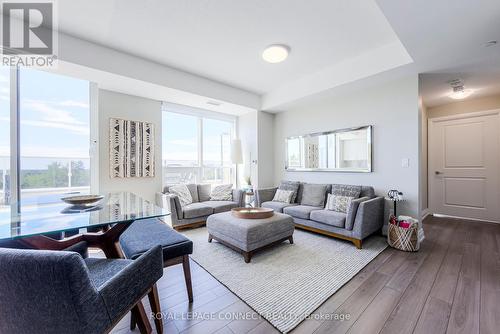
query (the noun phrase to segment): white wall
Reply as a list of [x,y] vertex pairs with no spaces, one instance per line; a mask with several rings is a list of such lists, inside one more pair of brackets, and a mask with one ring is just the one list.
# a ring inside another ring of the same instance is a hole
[[[418,95],[418,79],[416,75],[409,75],[354,92],[350,92],[343,95],[322,96],[317,99],[311,99],[305,104],[293,106],[275,116],[274,123],[274,184],[278,184],[281,179],[297,180],[316,183],[335,183],[369,185],[374,186],[377,194],[385,195],[389,189],[399,189],[409,201],[399,207],[398,214],[408,214],[418,217],[419,207],[419,130]],[[285,138],[289,136],[373,124],[373,173],[313,172],[288,172],[284,171],[285,161]],[[410,158],[409,168],[402,168],[402,158]]]
[[[154,202],[155,193],[161,190],[162,186],[161,141],[162,122],[161,107],[160,102],[148,99],[123,94],[100,89],[99,94],[98,110],[99,116],[99,159],[100,163],[99,174],[99,188],[101,193],[121,191],[131,191],[142,197]],[[154,124],[155,170],[155,176],[151,178],[117,178],[111,179],[109,169],[109,118],[119,118],[124,119],[150,122]]]
[[274,166],[275,162],[274,157],[274,142],[275,138],[273,134],[274,130],[274,121],[275,115],[262,111],[258,111],[257,115],[258,143],[258,184],[259,188],[271,187],[275,185],[274,178]]

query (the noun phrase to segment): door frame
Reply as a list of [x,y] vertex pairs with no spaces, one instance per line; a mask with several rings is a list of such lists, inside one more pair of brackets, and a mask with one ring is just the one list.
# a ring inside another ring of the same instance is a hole
[[[463,113],[454,115],[444,116],[433,118],[427,118],[428,126],[427,137],[428,141],[427,160],[427,173],[428,209],[431,214],[437,216],[444,217],[457,218],[467,220],[480,221],[494,223],[500,223],[500,216],[496,221],[480,219],[461,217],[439,214],[435,213],[434,206],[431,199],[432,188],[431,183],[434,176],[434,169],[431,168],[431,152],[430,148],[431,140],[431,133],[435,123],[453,120],[468,119],[479,117],[496,115],[498,116],[499,130],[500,128],[500,109],[491,109],[482,111]],[[500,183],[500,168],[498,168],[498,179]],[[500,184],[499,185],[497,190],[500,197]],[[500,130],[498,135],[499,145],[500,143]]]

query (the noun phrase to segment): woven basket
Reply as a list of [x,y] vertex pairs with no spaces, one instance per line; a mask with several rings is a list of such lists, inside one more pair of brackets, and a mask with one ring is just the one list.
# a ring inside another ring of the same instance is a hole
[[388,224],[388,244],[392,247],[404,251],[410,252],[414,252],[419,250],[420,243],[418,239],[418,224],[414,224],[409,228],[404,228],[397,226],[393,224]]

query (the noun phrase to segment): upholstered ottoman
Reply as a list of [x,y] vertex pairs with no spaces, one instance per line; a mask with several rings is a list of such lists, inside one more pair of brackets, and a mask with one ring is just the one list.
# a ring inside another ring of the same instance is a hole
[[262,219],[243,219],[234,217],[230,212],[224,212],[209,216],[206,223],[209,235],[208,240],[210,242],[214,239],[223,244],[243,254],[245,262],[249,263],[254,252],[286,240],[293,244],[294,221],[292,217],[288,215],[279,213],[274,213],[273,217]]

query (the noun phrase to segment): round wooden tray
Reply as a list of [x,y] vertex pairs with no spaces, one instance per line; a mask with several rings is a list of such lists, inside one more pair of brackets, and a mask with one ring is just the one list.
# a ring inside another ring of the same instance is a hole
[[245,208],[239,207],[241,208],[233,208],[231,211],[233,216],[243,219],[262,219],[272,217],[274,214],[274,210],[269,208],[256,208],[248,207],[250,208]]

